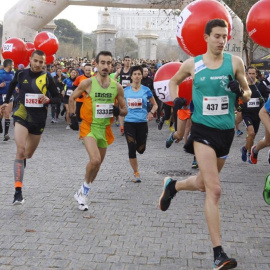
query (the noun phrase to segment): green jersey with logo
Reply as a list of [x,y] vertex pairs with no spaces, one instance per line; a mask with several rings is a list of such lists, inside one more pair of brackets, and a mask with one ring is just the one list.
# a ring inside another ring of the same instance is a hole
[[234,128],[235,122],[235,116],[234,111],[236,95],[227,87],[229,80],[228,75],[231,75],[234,80],[234,76],[232,62],[232,56],[224,52],[222,65],[216,69],[210,69],[205,66],[202,55],[195,57],[195,73],[193,81],[192,97],[194,105],[194,111],[192,117],[192,121],[213,128],[222,129],[230,129]]

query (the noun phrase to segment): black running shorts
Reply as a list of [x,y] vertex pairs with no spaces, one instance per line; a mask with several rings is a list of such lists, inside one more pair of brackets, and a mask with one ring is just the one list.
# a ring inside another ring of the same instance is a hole
[[246,128],[249,126],[253,126],[255,134],[258,132],[260,124],[260,120],[261,121],[258,115],[259,114],[249,115],[242,114],[243,123],[245,124]]
[[29,122],[19,117],[15,116],[13,116],[14,120],[14,126],[16,122],[28,129],[28,131],[30,134],[37,135],[41,135],[43,133],[45,126],[46,122],[45,121],[40,123]]
[[184,146],[184,150],[189,153],[194,154],[194,150],[193,143],[194,141],[208,145],[212,148],[213,148],[216,153],[216,156],[219,158],[226,157],[229,153],[231,145],[233,140],[234,134],[234,129],[221,130],[219,129],[209,127],[201,124],[195,123],[193,121],[191,128],[190,136],[189,136],[187,141],[185,145]]

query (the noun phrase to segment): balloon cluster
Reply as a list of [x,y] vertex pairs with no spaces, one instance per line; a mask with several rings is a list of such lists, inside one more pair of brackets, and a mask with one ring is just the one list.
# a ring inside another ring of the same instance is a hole
[[59,45],[58,41],[55,35],[46,31],[44,31],[37,34],[34,40],[34,43],[30,42],[25,42],[19,38],[11,38],[6,41],[2,46],[1,51],[3,59],[13,59],[15,68],[17,68],[19,64],[23,64],[25,67],[28,66],[32,52],[36,50],[42,50],[46,55],[46,64],[52,64],[55,59],[55,53],[57,52]]

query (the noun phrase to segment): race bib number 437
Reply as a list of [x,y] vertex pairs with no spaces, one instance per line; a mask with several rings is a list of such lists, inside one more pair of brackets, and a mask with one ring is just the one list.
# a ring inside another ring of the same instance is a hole
[[228,96],[221,96],[217,97],[203,97],[203,115],[221,115],[228,114],[229,112],[229,100]]

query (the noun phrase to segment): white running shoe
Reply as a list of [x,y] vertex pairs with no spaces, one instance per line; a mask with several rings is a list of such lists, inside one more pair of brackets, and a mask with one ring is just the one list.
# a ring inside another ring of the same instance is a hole
[[84,189],[83,184],[78,191],[74,194],[74,199],[78,202],[79,206],[78,205],[79,210],[83,211],[87,211],[88,209],[87,200],[88,202],[88,194],[90,193],[86,194],[84,193]]
[[66,128],[66,130],[70,130],[70,125],[67,125]]

